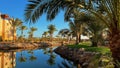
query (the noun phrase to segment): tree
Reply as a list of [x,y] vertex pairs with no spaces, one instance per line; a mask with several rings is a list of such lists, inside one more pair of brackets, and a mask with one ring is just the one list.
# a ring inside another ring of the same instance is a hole
[[48,26],[48,32],[50,36],[50,39],[52,42],[53,34],[56,30],[55,25],[52,25],[52,24]]
[[27,30],[27,27],[22,25],[21,27],[20,25],[21,35],[20,37],[23,38],[25,36],[23,34],[24,30]]
[[30,28],[31,34],[32,38],[33,37],[33,33],[38,30],[36,29],[38,28],[32,27]]
[[48,34],[48,31],[45,31],[42,35],[46,38]]
[[85,34],[86,33],[91,35],[92,37],[91,38],[92,46],[97,46],[98,45],[98,41],[99,42],[103,43],[103,36],[102,38],[103,29],[107,28],[106,27],[105,25],[101,23],[102,21],[96,18],[95,15],[91,14],[88,12],[87,13],[83,13],[85,14],[83,15],[78,19],[82,22],[84,22],[85,26],[86,27],[82,30],[84,30],[83,34]]
[[[84,21],[81,20],[83,18],[83,15],[85,15],[85,13],[76,9],[73,12],[73,13],[71,13],[71,16],[65,18],[67,22],[67,19],[68,19],[68,22],[69,20],[71,21],[69,22],[69,28],[70,28],[74,34],[76,38],[76,44],[79,44],[81,42],[81,35],[83,33],[83,29],[84,29],[85,25],[84,25]],[[71,18],[73,18],[71,19]],[[73,19],[73,21],[72,20]],[[66,19],[67,18],[67,19]]]
[[104,40],[102,36],[103,29],[105,29],[104,25],[98,22],[92,22],[88,24],[87,22],[88,26],[87,29],[89,30],[87,30],[91,35],[92,37],[91,38],[92,46],[98,46],[98,42],[102,42],[100,43],[103,44]]
[[29,37],[32,41],[33,37],[34,32],[38,29],[34,27],[31,27],[29,33],[28,31]]
[[16,28],[22,25],[22,21],[20,19],[16,18],[17,19],[12,18],[11,20],[10,18],[11,25],[12,23],[13,31],[13,40],[15,43],[16,37],[15,32],[16,34]]
[[67,15],[69,15],[70,10],[71,10],[70,7],[76,8],[91,12],[93,14],[101,20],[103,24],[104,24],[108,27],[110,31],[110,35],[109,36],[110,44],[109,44],[111,52],[112,52],[112,57],[113,55],[114,60],[119,60],[120,62],[120,45],[119,47],[120,41],[120,9],[119,11],[120,7],[120,0],[51,0],[47,1],[43,0],[29,0],[31,1],[28,1],[32,3],[28,4],[27,9],[26,7],[25,17],[27,21],[35,22],[43,13],[47,13],[47,19],[50,20],[54,19],[57,14],[61,9],[65,9],[65,11],[69,11]]
[[71,36],[72,36],[71,31],[72,30],[66,29],[61,29],[58,34],[62,36],[60,37],[66,37],[68,41],[68,43]]
[[[120,0],[97,0],[97,3],[95,3],[99,6],[95,6],[99,8],[97,9],[95,9],[95,8],[88,10],[92,13],[101,20],[102,20],[102,23],[106,25],[110,31],[109,38],[109,46],[112,53],[112,55],[115,61],[117,60],[120,61],[120,53],[119,55],[120,51],[120,45],[119,47],[120,43],[120,9],[119,11],[120,7],[120,3],[119,5],[120,1]],[[95,4],[91,4],[92,6]]]

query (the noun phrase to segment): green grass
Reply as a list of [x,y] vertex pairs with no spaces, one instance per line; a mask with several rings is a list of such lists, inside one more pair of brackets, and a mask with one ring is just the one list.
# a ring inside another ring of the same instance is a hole
[[105,54],[110,53],[110,49],[109,48],[104,46],[96,47],[92,47],[91,48],[90,43],[86,42],[88,43],[83,42],[85,43],[81,43],[78,45],[68,45],[68,47],[75,48],[85,48],[85,51],[96,52],[100,52],[98,53]]

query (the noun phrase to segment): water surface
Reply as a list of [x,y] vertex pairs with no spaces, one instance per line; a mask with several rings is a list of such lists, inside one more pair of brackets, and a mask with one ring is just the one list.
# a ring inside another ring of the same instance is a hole
[[44,48],[42,49],[29,50],[15,51],[6,51],[8,52],[2,51],[0,53],[0,68],[76,68],[76,67],[73,63],[73,62],[67,60],[61,57],[57,54],[53,52],[54,48]]

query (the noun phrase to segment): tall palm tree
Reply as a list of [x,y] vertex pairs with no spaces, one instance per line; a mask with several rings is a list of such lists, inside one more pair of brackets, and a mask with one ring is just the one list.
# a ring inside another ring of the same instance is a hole
[[50,21],[54,19],[56,15],[60,12],[61,9],[64,9],[65,10],[65,14],[68,15],[69,15],[69,11],[71,14],[71,10],[75,7],[78,7],[83,8],[82,4],[85,4],[83,2],[85,1],[81,0],[47,0],[49,1],[41,0],[30,0],[28,1],[29,3],[26,8],[25,13],[25,17],[26,21],[29,21],[35,23],[38,18],[44,13],[47,13],[47,20],[51,20]]
[[[51,0],[47,1],[43,0],[31,0],[29,1],[30,3],[27,7],[25,11],[25,17],[27,21],[35,22],[43,13],[47,13],[47,19],[50,20],[54,19],[58,12],[62,9],[64,9],[66,14],[69,15],[69,13],[71,9],[72,8],[76,8],[91,12],[92,13],[101,20],[104,21],[101,23],[103,23],[108,27],[110,31],[110,36],[109,34],[110,38],[109,37],[110,41],[110,44],[109,44],[111,52],[112,52],[112,57],[113,55],[114,60],[119,60],[120,62],[120,45],[119,47],[120,41],[120,9],[119,11],[120,7],[120,0]],[[67,11],[69,12],[66,12]]]
[[16,18],[17,19],[12,18],[11,20],[10,18],[11,25],[12,23],[13,31],[13,39],[14,43],[16,39],[16,33],[15,35],[16,31],[16,28],[22,25],[22,21],[20,19]]
[[[109,37],[109,46],[112,53],[112,55],[114,59],[115,60],[119,60],[120,62],[120,53],[119,55],[120,51],[120,45],[119,47],[120,43],[120,9],[119,11],[120,7],[120,3],[119,5],[120,1],[120,0],[97,0],[97,3],[95,3],[99,6],[95,6],[99,8],[97,9],[94,8],[89,10],[89,11],[95,15],[97,18],[98,16],[98,19],[102,20],[102,23],[106,25],[108,28],[110,32]],[[90,5],[94,6],[96,5],[92,4]]]
[[70,11],[73,11],[68,14],[70,15],[66,14],[65,15],[65,21],[68,21],[69,23],[70,28],[74,34],[76,38],[76,44],[79,44],[81,41],[81,35],[83,32],[84,22],[79,19],[82,18],[83,15],[85,15],[85,13],[81,11],[75,7],[76,8],[72,8],[74,9]]
[[89,30],[87,30],[91,35],[92,37],[91,38],[92,46],[98,46],[98,42],[102,43],[101,44],[105,41],[104,40],[102,36],[102,33],[105,28],[106,27],[102,24],[98,22],[91,22],[93,23],[89,23],[87,29]]
[[50,39],[52,42],[53,34],[56,30],[55,25],[52,25],[52,24],[48,26],[48,32],[50,36]]
[[103,43],[102,33],[104,28],[105,29],[106,28],[104,24],[101,23],[101,20],[97,19],[94,15],[89,13],[88,11],[87,13],[86,13],[79,18],[80,21],[83,22],[84,22],[85,27],[84,30],[83,34],[84,32],[84,34],[87,33],[91,35],[92,37],[91,38],[92,46],[97,46],[98,45],[98,41],[99,42]]

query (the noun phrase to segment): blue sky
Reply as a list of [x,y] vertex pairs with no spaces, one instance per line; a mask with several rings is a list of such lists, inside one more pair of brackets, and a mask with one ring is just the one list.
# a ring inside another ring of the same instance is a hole
[[[5,14],[7,14],[11,17],[17,18],[21,19],[24,23],[24,26],[25,24],[28,28],[33,26],[37,28],[38,30],[34,33],[34,37],[41,37],[42,33],[45,31],[47,31],[47,26],[50,24],[54,24],[56,27],[58,31],[55,32],[54,35],[58,35],[57,34],[60,29],[66,28],[70,28],[68,26],[68,23],[66,22],[64,22],[64,12],[62,11],[59,13],[53,21],[47,21],[46,19],[46,15],[45,14],[40,17],[42,18],[38,18],[40,19],[35,23],[37,24],[30,24],[30,25],[26,22],[24,22],[24,11],[27,4],[28,3],[27,0],[0,0],[0,13]],[[20,34],[20,31],[18,31],[17,34]],[[29,31],[25,31],[26,36],[27,34],[27,32]]]

